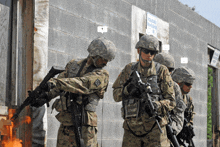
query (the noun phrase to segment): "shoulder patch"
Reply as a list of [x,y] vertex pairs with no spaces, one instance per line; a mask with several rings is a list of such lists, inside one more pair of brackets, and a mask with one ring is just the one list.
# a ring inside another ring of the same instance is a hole
[[94,83],[97,87],[101,84],[101,82],[98,78]]

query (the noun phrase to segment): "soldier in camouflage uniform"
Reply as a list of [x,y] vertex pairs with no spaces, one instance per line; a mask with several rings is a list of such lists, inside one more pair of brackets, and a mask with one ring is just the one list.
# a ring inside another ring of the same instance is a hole
[[[184,116],[188,122],[186,125],[189,126],[193,126],[193,118],[195,113],[194,111],[194,107],[193,103],[192,98],[188,93],[189,93],[192,87],[192,85],[195,79],[195,73],[190,69],[186,67],[176,68],[172,75],[173,81],[175,81],[180,86],[183,97],[183,101],[185,102],[186,106],[185,113],[184,111]],[[178,138],[180,138],[181,135],[184,135],[184,128],[179,134],[177,137]]]
[[[175,94],[176,106],[171,112],[171,118],[173,122],[172,123],[172,127],[175,131],[176,135],[182,130],[184,121],[184,112],[186,108],[186,104],[184,103],[183,98],[181,91],[181,90],[178,84],[174,81],[174,88]],[[165,53],[160,53],[155,56],[154,61],[164,65],[167,67],[170,73],[171,75],[173,70],[174,70],[175,64],[174,58],[169,54]]]
[[[72,113],[70,106],[72,100],[76,101],[82,108],[82,123],[81,121],[82,129],[82,137],[84,141],[85,147],[98,147],[97,136],[97,120],[96,107],[98,104],[99,100],[103,98],[105,92],[106,92],[109,80],[109,72],[102,68],[107,64],[107,63],[115,58],[116,48],[112,42],[104,38],[97,38],[91,42],[88,48],[89,55],[87,58],[80,60],[71,60],[66,66],[66,70],[57,77],[59,78],[52,78],[48,83],[48,87],[54,87],[47,93],[40,97],[46,97],[46,100],[41,98],[36,103],[31,105],[38,107],[49,101],[57,96],[61,93],[60,99],[57,99],[53,104],[52,108],[54,108],[59,112],[56,116],[57,120],[61,123],[60,127],[58,131],[57,143],[57,147],[77,147],[77,143],[75,138],[74,125]],[[72,93],[74,97],[68,97]]]
[[[166,130],[166,126],[167,122],[166,113],[167,111],[171,111],[175,106],[175,98],[172,79],[168,70],[165,66],[152,61],[154,57],[159,51],[159,44],[157,38],[151,35],[143,35],[140,39],[138,43],[136,44],[136,48],[139,54],[139,61],[134,63],[127,64],[120,74],[116,80],[113,85],[113,91],[114,101],[118,102],[122,101],[123,105],[122,110],[122,116],[124,119],[124,125],[123,123],[124,133],[122,147],[167,147],[171,145],[167,137]],[[124,86],[124,85],[129,78],[132,71],[138,71],[143,82],[151,83],[151,87],[154,92],[150,94],[152,98],[153,104],[161,118],[159,123],[163,132],[161,133],[154,117],[150,117],[148,106],[142,108],[141,95],[137,86],[130,83]]]

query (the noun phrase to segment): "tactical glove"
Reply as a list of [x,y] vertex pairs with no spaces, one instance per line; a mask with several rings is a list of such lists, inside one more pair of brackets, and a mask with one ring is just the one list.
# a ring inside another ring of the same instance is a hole
[[55,88],[56,84],[55,86],[55,83],[48,81],[42,88],[42,90],[49,92],[51,88],[52,89]]
[[34,100],[31,104],[32,107],[37,107],[37,108],[42,106],[46,103],[49,102],[48,92],[42,92],[38,98]]
[[[156,113],[158,114],[158,111],[161,105],[160,102],[156,101],[158,102],[154,101],[152,101],[154,108]],[[153,116],[152,111],[154,110],[151,110],[149,105],[148,103],[145,107],[145,110],[147,114],[151,117]]]
[[134,84],[130,83],[124,88],[124,91],[123,91],[125,95],[130,95],[134,97],[140,97],[141,93],[139,89],[138,90],[138,86],[137,88]]

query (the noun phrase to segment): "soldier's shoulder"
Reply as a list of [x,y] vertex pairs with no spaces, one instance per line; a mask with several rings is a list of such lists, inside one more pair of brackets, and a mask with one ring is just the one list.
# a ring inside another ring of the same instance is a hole
[[66,68],[71,67],[78,66],[86,59],[73,59],[71,60],[66,64]]
[[[155,66],[159,66],[159,70],[158,75],[170,75],[168,68],[166,66],[159,63],[157,64],[160,64]],[[157,63],[157,62],[156,61],[156,63]]]
[[104,75],[102,74],[109,76],[109,72],[105,69],[95,69],[94,72],[99,75]]
[[134,69],[134,66],[138,63],[136,62],[130,62],[132,63],[127,63],[129,64],[125,65],[124,70],[126,71],[130,71],[133,67]]
[[167,70],[167,67],[166,66],[159,63],[160,65],[160,70],[163,71]]

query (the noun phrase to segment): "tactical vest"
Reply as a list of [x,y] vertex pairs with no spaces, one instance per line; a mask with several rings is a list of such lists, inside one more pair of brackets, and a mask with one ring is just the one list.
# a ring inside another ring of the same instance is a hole
[[[144,113],[145,113],[145,108],[141,102],[140,98],[136,98],[131,96],[126,97],[128,98],[123,98],[122,116],[124,118],[138,117],[139,116]],[[156,74],[157,75],[152,75],[148,77],[141,77],[142,81],[151,85],[152,93],[150,93],[151,98],[152,96],[152,101],[157,101],[161,99],[162,99],[161,91],[159,87],[158,80],[158,76],[160,67],[160,63],[155,62]],[[133,62],[132,65],[130,74],[135,70],[137,70],[138,64],[138,62]],[[125,84],[124,87],[126,86]]]
[[[59,112],[68,110],[68,108],[70,104],[70,100],[75,100],[76,102],[84,107],[84,110],[89,111],[95,112],[96,110],[96,108],[100,99],[100,97],[95,93],[88,95],[75,94],[69,93],[70,94],[62,95],[61,93],[60,98],[61,99],[57,99],[53,104],[52,109],[54,108]],[[79,75],[86,63],[86,59],[82,64],[81,66],[76,63],[79,61],[75,61],[69,65],[69,70],[67,71],[68,77],[69,78],[79,77]],[[89,66],[85,73],[91,72],[95,69],[99,69],[94,66]]]

